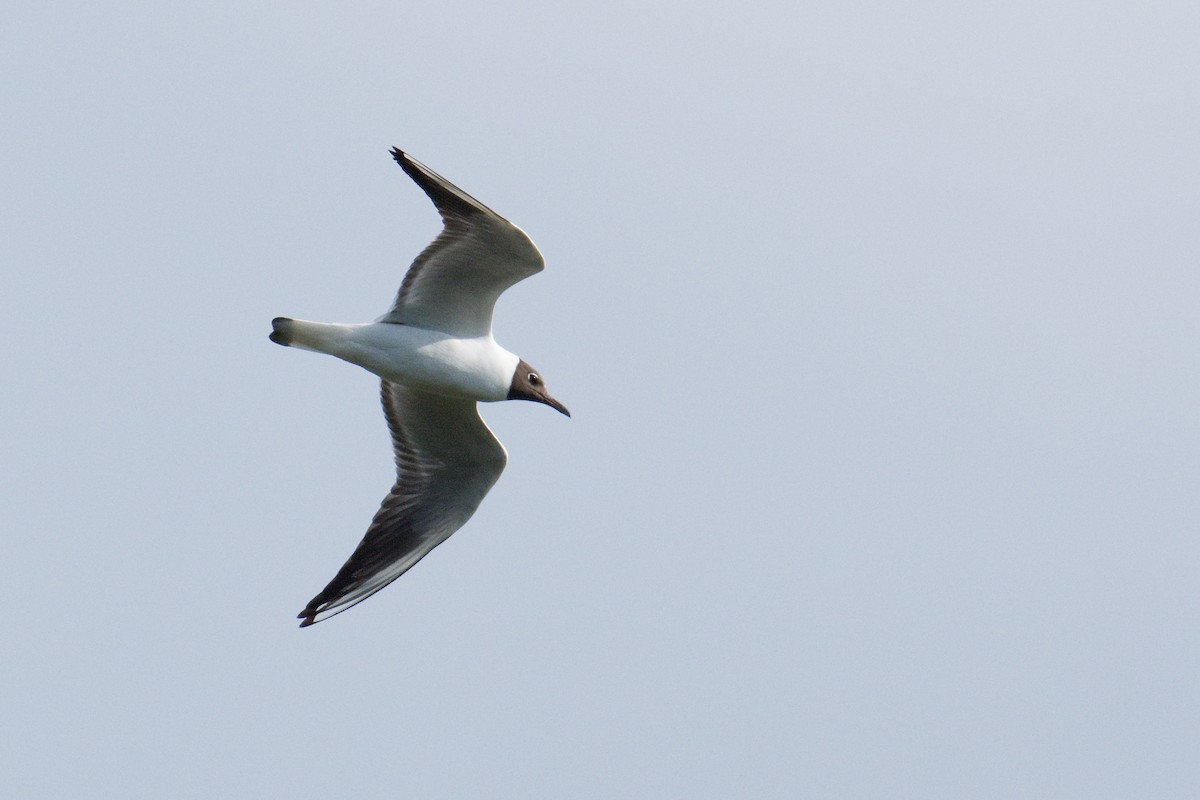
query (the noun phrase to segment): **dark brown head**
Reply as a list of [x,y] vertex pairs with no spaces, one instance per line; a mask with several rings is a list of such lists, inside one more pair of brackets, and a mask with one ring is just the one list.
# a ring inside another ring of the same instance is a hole
[[515,399],[528,400],[545,404],[570,417],[570,412],[566,407],[550,396],[539,374],[525,360],[520,360],[515,370],[507,399]]

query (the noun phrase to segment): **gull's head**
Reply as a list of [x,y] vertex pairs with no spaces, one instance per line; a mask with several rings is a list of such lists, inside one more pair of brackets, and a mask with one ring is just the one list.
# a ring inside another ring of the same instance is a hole
[[570,413],[568,409],[549,394],[540,375],[533,367],[523,360],[519,360],[513,376],[507,400],[519,399],[543,403],[570,417]]

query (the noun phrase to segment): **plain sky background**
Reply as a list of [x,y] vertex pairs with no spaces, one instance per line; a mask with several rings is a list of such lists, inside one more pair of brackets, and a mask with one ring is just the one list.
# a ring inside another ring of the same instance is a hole
[[[560,3],[23,3],[7,9],[0,35],[3,514],[0,794],[13,798],[797,798],[1194,798],[1200,795],[1200,498],[1200,12],[1195,2]],[[302,631],[293,617],[351,553],[392,480],[391,454],[373,376],[335,360],[269,343],[272,316],[364,322],[385,311],[408,263],[440,228],[435,210],[386,153],[398,144],[530,232],[549,266],[501,298],[496,338],[538,367],[574,419],[530,403],[490,405],[482,413],[510,451],[509,468],[470,523],[398,582],[347,614]]]

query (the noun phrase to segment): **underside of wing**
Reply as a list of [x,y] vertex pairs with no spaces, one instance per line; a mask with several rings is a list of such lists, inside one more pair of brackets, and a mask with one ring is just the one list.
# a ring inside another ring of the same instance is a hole
[[451,183],[398,149],[393,149],[392,155],[405,171],[431,199],[443,219],[444,229],[415,260],[407,272],[392,308],[379,321],[408,324],[440,330],[460,336],[479,336],[490,334],[493,307],[500,294],[515,283],[542,270],[544,263],[540,252],[524,232]]
[[507,461],[505,450],[480,417],[475,402],[432,395],[383,381],[381,396],[395,451],[397,479],[353,554],[324,589],[299,613],[302,628],[344,611],[388,585],[466,523],[500,475]]

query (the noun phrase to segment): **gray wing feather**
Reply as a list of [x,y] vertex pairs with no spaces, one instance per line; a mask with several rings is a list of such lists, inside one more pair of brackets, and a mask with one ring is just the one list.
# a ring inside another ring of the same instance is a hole
[[342,612],[390,584],[469,520],[506,465],[506,451],[479,416],[476,402],[436,396],[382,380],[381,392],[383,405],[394,446],[397,479],[355,551],[329,584],[300,612],[301,628]]
[[536,247],[525,233],[459,188],[398,149],[393,149],[392,155],[405,171],[431,199],[443,219],[444,229],[410,266],[391,309],[379,321],[414,325],[471,337],[491,334],[493,308],[500,294],[515,283],[542,270],[545,262]]

